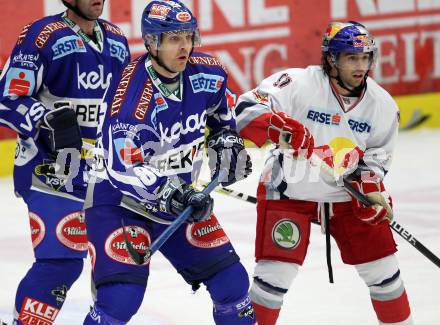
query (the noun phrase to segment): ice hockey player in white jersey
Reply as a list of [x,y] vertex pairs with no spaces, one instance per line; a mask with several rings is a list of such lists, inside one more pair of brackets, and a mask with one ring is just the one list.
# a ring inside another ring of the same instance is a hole
[[[412,324],[409,304],[395,255],[396,245],[389,227],[392,214],[391,198],[385,190],[382,180],[389,169],[398,130],[399,111],[392,97],[368,75],[374,64],[377,50],[373,37],[362,24],[354,22],[344,23],[332,22],[322,37],[322,66],[310,66],[304,69],[290,69],[276,73],[266,79],[256,88],[240,96],[236,110],[238,128],[242,137],[251,140],[260,146],[270,139],[275,145],[268,154],[258,187],[257,226],[255,253],[257,263],[250,293],[259,325],[271,325],[276,323],[285,295],[305,258],[309,241],[311,220],[320,220],[329,242],[330,234],[336,241],[344,263],[354,265],[359,275],[369,288],[372,304],[380,324],[408,325]],[[376,203],[368,208],[348,195],[340,184],[340,177],[348,177],[353,185]],[[328,273],[332,281],[331,263]]]
[[[88,165],[86,160],[91,157],[85,144],[94,145],[99,118],[104,114],[100,104],[112,78],[117,78],[130,58],[127,41],[120,29],[107,21],[98,18],[103,10],[104,0],[66,0],[62,2],[69,8],[66,12],[41,18],[24,27],[4,68],[0,81],[0,124],[16,131],[18,135],[14,171],[14,190],[27,203],[35,261],[18,286],[15,302],[15,324],[53,324],[66,298],[66,294],[80,274],[83,267],[83,259],[87,254],[87,240],[84,216],[81,212],[88,179]],[[57,162],[63,156],[70,159]]]

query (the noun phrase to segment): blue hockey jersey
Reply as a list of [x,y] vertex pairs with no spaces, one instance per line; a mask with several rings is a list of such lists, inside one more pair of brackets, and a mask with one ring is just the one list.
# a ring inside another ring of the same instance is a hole
[[[122,70],[130,60],[129,50],[127,41],[120,29],[109,22],[99,19],[95,24],[93,41],[72,21],[67,17],[66,12],[38,20],[24,27],[2,73],[0,83],[0,125],[7,126],[18,133],[14,172],[15,189],[19,193],[30,188],[60,196],[84,198],[88,177],[88,168],[87,159],[91,159],[88,148],[94,147],[96,140],[96,131],[99,119],[104,115],[101,103],[112,78],[119,79]],[[81,155],[71,156],[72,161],[66,166],[57,165],[54,158],[48,155],[48,148],[40,127],[44,114],[53,108],[53,104],[58,101],[70,101],[75,109],[84,144]]]
[[196,180],[202,164],[204,149],[205,126],[213,133],[223,129],[236,129],[235,115],[232,109],[235,104],[235,96],[227,88],[227,74],[218,60],[204,53],[193,53],[180,77],[180,87],[173,94],[163,85],[152,67],[151,60],[146,54],[130,63],[125,69],[118,85],[114,84],[114,97],[109,93],[105,101],[108,105],[99,142],[104,160],[100,165],[105,167],[106,173],[100,173],[95,185],[90,184],[85,207],[101,205],[120,205],[140,213],[147,212],[152,219],[162,222],[155,217],[170,220],[169,216],[159,211],[156,199],[157,190],[166,181],[167,177],[176,175],[182,178],[188,184]]

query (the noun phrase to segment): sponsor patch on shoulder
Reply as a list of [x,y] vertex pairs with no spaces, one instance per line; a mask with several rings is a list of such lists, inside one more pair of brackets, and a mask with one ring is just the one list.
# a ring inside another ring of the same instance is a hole
[[7,72],[6,77],[6,81],[3,96],[9,96],[13,95],[20,96],[29,96],[32,94],[36,84],[35,76],[35,72],[31,70],[11,67]]

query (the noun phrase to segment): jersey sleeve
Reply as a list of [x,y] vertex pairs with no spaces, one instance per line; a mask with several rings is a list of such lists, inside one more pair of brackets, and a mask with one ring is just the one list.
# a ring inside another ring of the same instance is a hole
[[219,90],[213,97],[207,110],[207,120],[206,124],[211,132],[215,133],[222,129],[236,129],[236,123],[234,109],[236,100],[236,96],[227,86],[227,75],[225,71],[221,69],[223,76],[222,75],[223,80],[221,86]]
[[382,115],[380,127],[375,130],[373,136],[368,140],[366,149],[364,153],[363,159],[365,163],[379,178],[383,179],[387,173],[390,167],[397,138],[400,118],[399,110],[393,99],[389,99],[391,100],[386,104],[392,107],[391,113]]
[[275,74],[262,81],[260,85],[253,89],[241,95],[238,100],[235,112],[237,117],[237,129],[243,138],[250,140],[260,147],[265,144],[268,138],[268,128],[270,124],[270,119],[272,115],[272,110],[281,111],[288,113],[291,106],[292,94],[292,86],[293,86],[291,74],[286,70]]
[[35,36],[33,25],[27,25],[23,29],[2,73],[0,81],[0,125],[8,127],[20,134],[26,137],[34,137],[38,131],[38,126],[47,109],[37,98],[37,94],[45,77],[48,64],[47,59],[34,42]]

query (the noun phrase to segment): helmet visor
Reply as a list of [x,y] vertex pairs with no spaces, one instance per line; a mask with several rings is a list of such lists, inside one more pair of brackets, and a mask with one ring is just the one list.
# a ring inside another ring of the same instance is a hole
[[162,51],[177,49],[181,47],[185,46],[189,44],[193,47],[201,47],[201,40],[200,33],[198,29],[189,29],[187,30],[183,30],[166,32],[158,34],[147,34],[145,37],[145,41],[148,46],[155,48]]
[[336,67],[340,70],[360,71],[364,71],[366,72],[370,70],[374,70],[377,60],[377,50],[374,50],[370,52],[351,52],[331,53],[331,59]]

